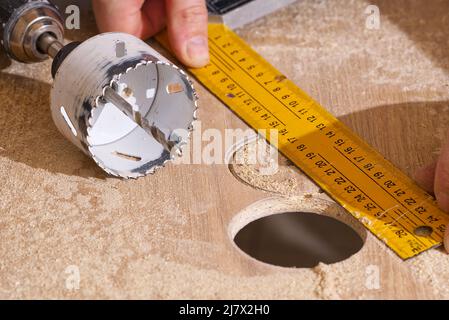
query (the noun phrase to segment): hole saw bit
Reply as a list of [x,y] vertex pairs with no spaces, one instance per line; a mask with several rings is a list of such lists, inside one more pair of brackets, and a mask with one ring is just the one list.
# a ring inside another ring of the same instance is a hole
[[6,52],[12,59],[24,63],[34,63],[53,58],[52,69],[53,83],[51,93],[51,113],[56,126],[63,135],[96,162],[103,170],[112,175],[124,178],[137,178],[153,172],[175,157],[182,155],[182,146],[187,143],[196,118],[197,98],[193,85],[184,71],[180,69],[144,42],[133,36],[121,33],[106,33],[95,36],[83,42],[74,42],[64,45],[64,29],[62,17],[55,5],[46,0],[0,0],[0,27],[2,34],[2,44]]

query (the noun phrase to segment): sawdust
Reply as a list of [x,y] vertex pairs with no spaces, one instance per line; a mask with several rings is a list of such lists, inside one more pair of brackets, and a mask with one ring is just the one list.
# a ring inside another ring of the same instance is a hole
[[[297,169],[295,165],[281,155],[277,155],[273,157],[265,141],[259,140],[248,144],[237,150],[230,165],[231,172],[239,179],[251,186],[269,192],[285,195],[303,195],[305,190],[310,190],[310,192],[318,192],[318,188]],[[257,154],[262,152],[265,153],[260,156]]]
[[[363,249],[349,259],[334,265],[320,265],[313,269],[293,270],[266,266],[243,255],[232,243],[230,233],[257,216],[255,207],[235,209],[230,198],[220,202],[226,193],[217,173],[228,169],[186,168],[167,168],[153,177],[130,182],[107,178],[89,159],[62,138],[52,123],[49,113],[48,98],[51,83],[50,62],[37,65],[7,64],[2,58],[0,80],[0,275],[0,298],[157,298],[286,299],[449,298],[448,280],[449,258],[442,251],[432,250],[404,263],[368,232]],[[365,7],[372,2],[351,0],[329,1],[302,0],[293,6],[259,21],[238,32],[258,51],[337,116],[360,113],[375,107],[411,102],[448,101],[448,35],[444,26],[449,14],[445,1],[435,0],[430,7],[426,1],[372,1],[381,7],[382,25],[380,30],[365,30]],[[289,165],[282,165],[278,175],[262,178],[257,168],[244,164],[234,167],[240,180],[278,196],[261,203],[260,214],[271,214],[277,210],[309,210],[311,205],[318,212],[338,215],[357,230],[365,232],[358,222],[337,206],[329,205],[329,200],[298,172]],[[422,146],[424,156],[409,155],[400,166],[415,165],[415,157],[428,161],[438,142]],[[69,266],[77,266],[80,274],[79,289],[68,288]],[[425,123],[437,140],[442,138],[446,128],[444,124]],[[204,108],[219,104],[203,90],[201,99]],[[213,186],[213,190],[199,192],[194,188],[199,185]],[[228,211],[240,218],[228,226]],[[372,137],[376,134],[362,126],[358,131]],[[425,19],[420,28],[411,28],[421,19]],[[378,130],[383,127],[368,115]],[[379,270],[378,279],[374,277],[370,270]],[[243,188],[237,191],[246,196],[249,191]],[[436,117],[442,116],[436,107]],[[223,120],[212,118],[211,123]],[[407,154],[407,148],[398,152]]]
[[427,284],[432,289],[435,296],[440,296],[447,300],[449,296],[449,286],[447,285],[449,282],[449,255],[442,249],[436,249],[425,252],[414,259],[405,263],[410,266],[410,267],[414,276],[422,282]]
[[[411,3],[405,0],[385,1],[365,1],[351,0],[321,1],[302,1],[280,14],[263,18],[254,24],[255,29],[246,27],[238,32],[245,38],[250,38],[254,47],[277,66],[283,66],[282,61],[292,56],[298,58],[283,70],[288,77],[299,79],[302,87],[307,87],[308,74],[316,75],[316,69],[329,71],[320,74],[321,81],[335,88],[334,93],[344,90],[346,84],[333,80],[333,71],[342,72],[355,61],[366,64],[357,71],[352,69],[352,76],[359,81],[360,93],[365,92],[371,86],[399,86],[405,92],[428,90],[437,92],[449,85],[448,73],[449,61],[447,54],[449,47],[446,32],[440,31],[449,19],[446,0],[434,0],[431,6],[423,7],[419,1]],[[365,26],[368,15],[365,11],[369,5],[377,5],[380,10],[380,29],[370,29]],[[264,26],[270,25],[270,33]],[[289,33],[285,33],[288,24]],[[433,76],[428,76],[431,69]],[[314,94],[317,88],[312,88]]]

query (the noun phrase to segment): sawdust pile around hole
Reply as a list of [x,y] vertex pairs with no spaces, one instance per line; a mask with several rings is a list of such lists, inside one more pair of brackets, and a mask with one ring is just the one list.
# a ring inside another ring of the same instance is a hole
[[[319,188],[312,182],[289,160],[280,154],[273,156],[263,138],[247,144],[236,151],[229,166],[230,171],[238,180],[255,188],[263,190],[268,192],[285,195],[303,195],[305,189],[309,193],[315,193],[319,192]],[[259,157],[258,152],[261,154]]]

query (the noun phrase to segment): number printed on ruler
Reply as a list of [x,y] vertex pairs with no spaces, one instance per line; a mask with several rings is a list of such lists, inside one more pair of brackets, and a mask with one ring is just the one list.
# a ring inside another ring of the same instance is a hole
[[[439,210],[433,198],[418,187],[414,182],[385,159],[371,147],[261,57],[233,32],[222,24],[209,24],[210,64],[203,68],[190,70],[200,82],[254,129],[278,129],[278,149],[333,198],[399,255],[404,260],[442,243],[446,226],[449,222],[449,216]],[[431,231],[427,234],[421,234],[414,231],[423,229]]]

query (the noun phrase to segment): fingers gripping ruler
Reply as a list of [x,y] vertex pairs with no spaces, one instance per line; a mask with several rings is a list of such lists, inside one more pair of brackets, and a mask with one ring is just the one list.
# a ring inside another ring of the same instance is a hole
[[[250,126],[254,129],[278,130],[278,141],[271,143],[278,146],[279,151],[291,161],[375,235],[403,259],[408,259],[428,249],[441,245],[449,216],[440,210],[432,197],[417,186],[414,182],[385,159],[370,146],[266,61],[224,24],[209,24],[209,43],[211,54],[211,62],[205,68],[189,70],[200,82]],[[167,46],[166,36],[162,34],[158,36],[159,41]],[[268,135],[264,137],[270,142],[271,138]]]

